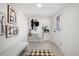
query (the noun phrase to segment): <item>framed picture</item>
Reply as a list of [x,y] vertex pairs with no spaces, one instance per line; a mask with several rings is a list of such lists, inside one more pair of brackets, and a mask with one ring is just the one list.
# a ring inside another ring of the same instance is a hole
[[7,7],[7,22],[11,24],[16,24],[17,20],[16,22],[16,14],[15,9],[13,9],[9,4]]
[[58,15],[56,19],[56,27],[57,31],[61,31],[60,22],[60,15]]
[[18,28],[19,27],[15,26],[6,25],[6,36],[7,38],[12,37],[18,34]]
[[14,35],[17,35],[18,33],[18,27],[14,27],[13,30]]
[[5,23],[6,17],[5,19],[5,14],[4,14],[0,12],[0,36],[1,36],[5,34]]

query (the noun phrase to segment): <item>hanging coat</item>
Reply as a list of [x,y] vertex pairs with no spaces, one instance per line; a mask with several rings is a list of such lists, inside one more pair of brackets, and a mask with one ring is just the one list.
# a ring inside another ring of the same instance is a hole
[[34,24],[34,20],[32,18],[31,23],[31,27],[33,31]]

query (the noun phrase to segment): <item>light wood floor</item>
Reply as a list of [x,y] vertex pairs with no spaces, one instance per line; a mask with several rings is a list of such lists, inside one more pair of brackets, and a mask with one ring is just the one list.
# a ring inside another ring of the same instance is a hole
[[[48,49],[56,52],[53,54],[56,56],[63,56],[63,55],[58,46],[56,46],[53,42],[47,41],[29,41],[29,50],[34,49],[43,49],[48,50]],[[28,51],[24,51],[23,55],[22,53],[21,56],[25,56],[27,52]]]

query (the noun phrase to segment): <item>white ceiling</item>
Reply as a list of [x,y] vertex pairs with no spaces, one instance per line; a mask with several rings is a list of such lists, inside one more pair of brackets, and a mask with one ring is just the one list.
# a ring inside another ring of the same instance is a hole
[[37,16],[50,16],[58,11],[62,8],[68,4],[64,3],[42,3],[42,7],[40,8],[39,8],[35,5],[38,3],[15,3],[14,5],[22,11],[27,15],[31,15],[34,16],[32,15]]

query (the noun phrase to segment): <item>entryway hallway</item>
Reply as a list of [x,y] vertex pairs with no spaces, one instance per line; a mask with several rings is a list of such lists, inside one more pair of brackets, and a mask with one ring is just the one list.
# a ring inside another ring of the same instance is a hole
[[51,56],[79,56],[79,3],[0,3],[0,56],[20,56],[18,55],[25,56],[23,55],[34,56],[32,55],[37,56],[35,55],[40,56],[38,55],[43,56],[41,55],[48,56],[46,55]]

